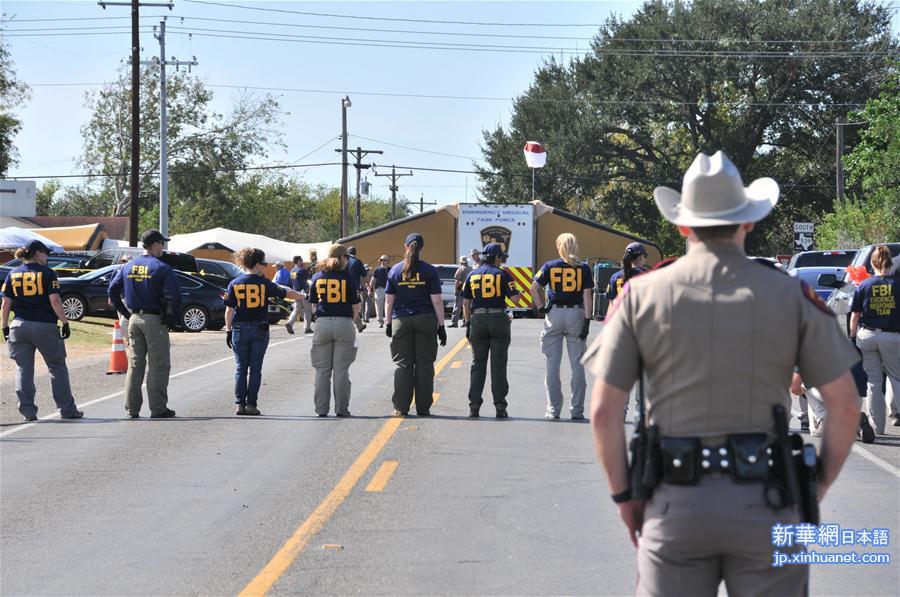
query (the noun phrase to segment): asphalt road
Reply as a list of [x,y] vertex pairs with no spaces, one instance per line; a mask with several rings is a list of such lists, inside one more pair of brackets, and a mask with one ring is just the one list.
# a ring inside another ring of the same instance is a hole
[[[635,575],[634,552],[620,524],[593,452],[587,423],[544,420],[543,360],[538,343],[539,321],[516,320],[510,357],[510,420],[494,420],[489,397],[479,420],[466,419],[470,354],[461,330],[449,330],[448,346],[440,350],[434,418],[391,418],[392,367],[385,336],[371,327],[359,336],[360,353],[353,367],[352,419],[318,418],[313,411],[310,336],[291,336],[275,327],[265,366],[259,418],[234,417],[232,407],[233,363],[221,332],[175,336],[170,401],[179,418],[169,420],[123,419],[123,376],[105,376],[106,356],[73,362],[72,375],[77,401],[85,407],[85,420],[19,425],[9,374],[0,384],[0,595],[221,595],[268,590],[270,594],[461,595],[633,595]],[[814,565],[811,593],[825,595],[895,595],[900,587],[900,455],[898,428],[874,446],[857,447],[823,507],[823,520],[852,528],[890,528],[891,546],[877,551],[891,554],[891,565]],[[42,417],[51,413],[46,376],[38,380]]]

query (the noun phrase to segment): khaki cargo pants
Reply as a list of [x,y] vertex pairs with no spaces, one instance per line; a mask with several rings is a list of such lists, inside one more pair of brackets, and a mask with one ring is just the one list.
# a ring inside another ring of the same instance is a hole
[[333,386],[335,413],[342,415],[349,414],[349,405],[352,385],[349,374],[349,367],[355,360],[357,353],[356,334],[352,320],[348,317],[325,317],[321,316],[317,318],[310,355],[312,365],[316,371],[314,389],[314,401],[316,414],[329,414],[331,398],[331,390]]
[[168,326],[164,323],[159,315],[133,313],[128,321],[129,353],[129,364],[126,378],[125,407],[127,412],[135,414],[140,412],[143,401],[142,390],[145,372],[147,369],[147,394],[151,414],[161,414],[167,410],[167,389],[170,371],[170,343]]
[[774,551],[791,554],[802,550],[796,547],[775,547],[772,540],[772,526],[777,523],[791,525],[799,523],[794,509],[772,510],[765,504],[762,483],[737,484],[728,477],[704,474],[698,485],[681,486],[662,483],[656,487],[653,497],[646,505],[638,552],[638,595],[712,597],[716,596],[720,582],[724,581],[729,595],[775,595],[785,597],[807,595],[809,566],[802,564],[773,567]]

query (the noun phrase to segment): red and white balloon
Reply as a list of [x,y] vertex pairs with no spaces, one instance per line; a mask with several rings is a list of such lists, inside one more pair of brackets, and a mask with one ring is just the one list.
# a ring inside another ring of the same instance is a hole
[[530,141],[525,144],[524,153],[527,165],[531,168],[542,168],[546,163],[546,158],[547,156],[545,148],[539,142]]

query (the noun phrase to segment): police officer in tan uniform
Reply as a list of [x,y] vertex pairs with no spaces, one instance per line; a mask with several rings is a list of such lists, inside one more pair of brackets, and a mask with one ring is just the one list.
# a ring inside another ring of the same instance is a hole
[[[809,569],[804,565],[773,566],[773,524],[799,524],[798,511],[793,507],[774,508],[760,476],[770,474],[766,449],[775,441],[774,405],[791,410],[787,389],[795,366],[808,385],[818,387],[828,411],[820,453],[819,500],[834,482],[854,441],[858,418],[858,400],[849,369],[859,358],[821,301],[799,281],[744,256],[744,238],[778,201],[778,185],[766,177],[745,188],[736,168],[721,151],[710,156],[699,154],[685,175],[681,193],[661,186],[654,191],[658,209],[691,242],[686,256],[673,263],[630,280],[615,303],[602,332],[585,357],[596,379],[592,397],[591,420],[595,446],[620,514],[638,551],[638,595],[716,595],[722,579],[730,595],[803,595],[807,592]],[[646,396],[648,422],[657,428],[660,465],[649,501],[633,500],[621,414],[630,390],[642,371],[648,381]],[[761,457],[735,459],[748,436],[757,439]],[[751,476],[737,476],[747,462],[760,463]],[[673,459],[672,446],[692,446]]]

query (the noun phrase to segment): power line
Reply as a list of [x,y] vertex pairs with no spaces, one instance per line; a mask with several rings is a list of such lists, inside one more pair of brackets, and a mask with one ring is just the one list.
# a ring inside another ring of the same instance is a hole
[[424,149],[401,145],[388,142],[381,140],[360,136],[361,135],[349,134],[350,137],[361,139],[389,146],[413,151],[423,153],[469,160],[481,161],[484,158],[478,158],[456,154],[447,153]]
[[[206,83],[208,87],[215,88],[298,93],[337,95],[349,94],[362,96],[470,101],[511,101],[545,103],[583,103],[603,105],[666,105],[681,106],[708,105],[733,105],[743,107],[798,107],[821,108],[858,107],[865,103],[839,102],[765,102],[717,101],[681,102],[665,99],[626,100],[602,99],[587,95],[577,98],[553,98],[486,96],[469,96],[391,92],[351,91],[344,90],[274,87]],[[27,83],[31,88],[76,86],[89,87],[108,85],[112,83]],[[449,153],[450,157],[461,157]]]
[[445,20],[402,18],[396,17],[381,17],[327,13],[256,7],[204,0],[184,0],[193,4],[200,4],[259,11],[321,17],[381,21],[408,22],[484,26],[548,27],[601,27],[601,23],[520,23],[498,22],[462,21]]

